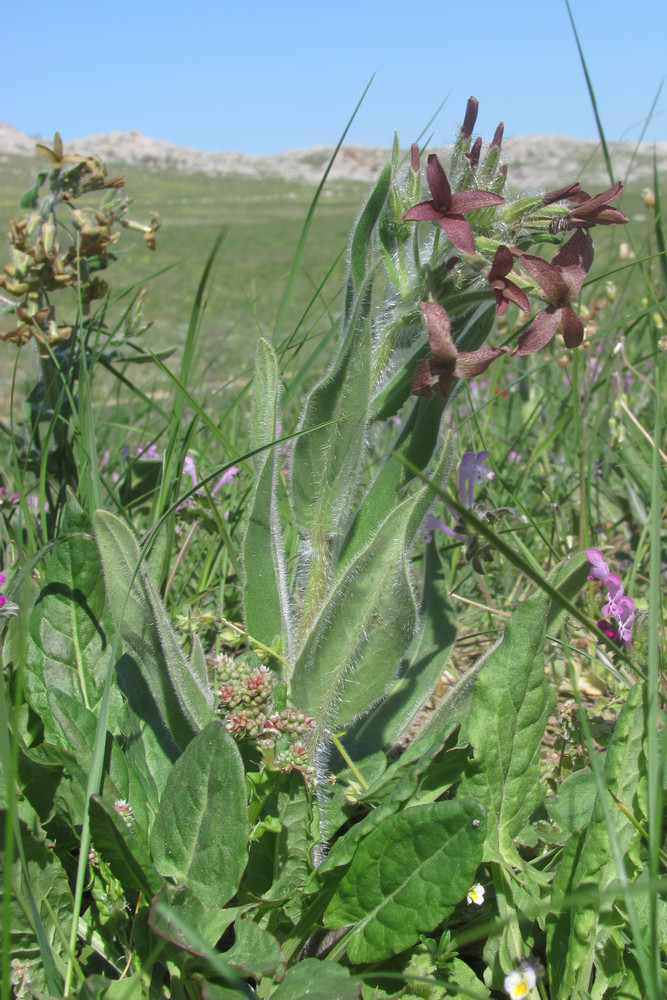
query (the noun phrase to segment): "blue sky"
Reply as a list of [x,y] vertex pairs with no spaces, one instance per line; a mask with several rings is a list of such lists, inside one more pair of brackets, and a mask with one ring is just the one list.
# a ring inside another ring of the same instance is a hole
[[[448,94],[448,100],[432,127],[434,144],[450,141],[470,93],[481,101],[476,133],[489,140],[499,120],[505,121],[506,135],[527,135],[539,132],[595,139],[597,130],[564,0],[419,0],[338,0],[334,3],[293,0],[189,0],[143,0],[65,5],[39,0],[4,5],[0,75],[0,120],[28,133],[48,136],[58,128],[66,140],[115,129],[136,129],[153,137],[200,149],[264,154],[336,142],[372,73],[376,77],[348,135],[348,142],[389,146],[396,128],[403,145],[413,141]],[[667,70],[667,2],[663,0],[570,0],[608,140],[637,139]],[[644,138],[667,142],[667,84]]]

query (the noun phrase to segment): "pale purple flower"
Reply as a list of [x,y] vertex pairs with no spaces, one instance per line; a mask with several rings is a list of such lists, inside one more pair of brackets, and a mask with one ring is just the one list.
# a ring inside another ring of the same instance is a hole
[[607,637],[615,641],[622,640],[629,649],[632,643],[632,628],[635,612],[634,601],[624,593],[624,588],[619,575],[611,572],[600,551],[596,549],[586,549],[586,556],[592,568],[588,580],[601,580],[607,591],[607,602],[602,608],[602,615],[611,617],[615,620],[611,623],[606,617],[598,622],[598,626]]
[[603,580],[608,576],[610,572],[609,568],[600,551],[593,548],[585,550],[586,557],[591,565],[591,570],[588,577],[588,580],[598,579]]
[[230,466],[223,474],[211,491],[212,496],[224,485],[236,482],[236,477],[239,472],[239,468],[235,466]]
[[469,509],[473,507],[474,491],[474,486],[486,480],[492,480],[496,475],[487,467],[485,460],[489,457],[490,451],[482,451],[480,452],[466,452],[461,461],[459,471],[459,494],[462,504]]
[[603,582],[607,590],[608,603],[602,609],[603,615],[612,615],[617,618],[622,607],[620,601],[624,595],[624,589],[619,576],[613,573],[610,573],[604,577]]
[[[466,508],[471,509],[474,504],[474,486],[486,480],[491,480],[495,477],[495,473],[489,469],[485,460],[489,457],[490,451],[473,452],[465,452],[461,460],[459,470],[459,495],[461,502]],[[464,541],[466,536],[451,528],[430,512],[423,521],[422,534],[426,542],[430,542],[434,530],[442,530],[451,537],[459,541]],[[456,512],[445,503],[453,516],[457,517]]]
[[197,475],[194,460],[188,453],[184,459],[183,468],[183,474],[191,477],[193,486],[197,486]]

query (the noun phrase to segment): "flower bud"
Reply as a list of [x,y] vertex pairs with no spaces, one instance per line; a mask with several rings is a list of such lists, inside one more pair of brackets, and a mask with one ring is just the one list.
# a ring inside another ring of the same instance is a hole
[[642,202],[646,208],[651,208],[655,206],[655,192],[651,188],[645,187],[642,192]]
[[605,290],[606,298],[609,303],[614,303],[617,295],[617,289],[615,283],[610,280],[606,282]]
[[628,242],[622,242],[619,247],[619,258],[623,261],[627,260],[630,255],[630,248]]

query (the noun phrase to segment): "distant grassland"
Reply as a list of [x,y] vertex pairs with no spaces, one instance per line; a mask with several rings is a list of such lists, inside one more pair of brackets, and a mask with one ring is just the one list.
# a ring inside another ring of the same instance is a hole
[[[220,230],[225,233],[210,283],[196,361],[195,383],[208,393],[250,370],[258,336],[272,336],[285,284],[306,215],[315,192],[315,187],[281,179],[259,180],[238,176],[214,176],[155,168],[108,164],[109,177],[123,172],[133,204],[130,215],[138,221],[146,221],[150,209],[158,212],[162,221],[156,254],[148,252],[139,234],[123,231],[116,248],[121,258],[107,274],[115,295],[134,284],[146,287],[145,317],[155,321],[144,342],[154,351],[183,345],[193,299],[208,255]],[[318,205],[282,335],[291,332],[337,257],[345,249],[349,233],[370,186],[356,181],[328,181]],[[647,228],[641,194],[647,179],[628,184],[622,206],[631,219],[631,227],[613,231],[595,230],[596,262],[593,274],[618,266],[618,243],[632,235],[639,246],[645,241]],[[9,155],[0,165],[0,232],[6,232],[19,200],[45,161]],[[325,331],[338,313],[345,262],[343,253],[302,332],[307,333],[322,316],[316,335]],[[12,345],[0,345],[0,408],[5,412],[16,351]],[[21,362],[22,377],[29,381],[34,374],[31,350]],[[0,316],[0,329],[11,328],[11,317]],[[142,373],[142,378],[156,378],[152,365]],[[5,244],[0,253],[0,266],[8,259]],[[563,184],[576,178],[576,173],[561,179]],[[168,363],[174,369],[178,355]],[[109,315],[118,315],[119,305]]]

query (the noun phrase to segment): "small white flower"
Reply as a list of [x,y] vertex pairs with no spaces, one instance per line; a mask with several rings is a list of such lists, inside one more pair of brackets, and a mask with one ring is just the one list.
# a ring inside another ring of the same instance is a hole
[[471,887],[467,895],[467,900],[468,904],[473,904],[479,906],[483,905],[484,901],[485,889],[479,882]]
[[504,984],[505,991],[512,1000],[523,1000],[532,990],[536,986],[537,978],[535,971],[529,966],[519,970],[513,970],[505,977]]

